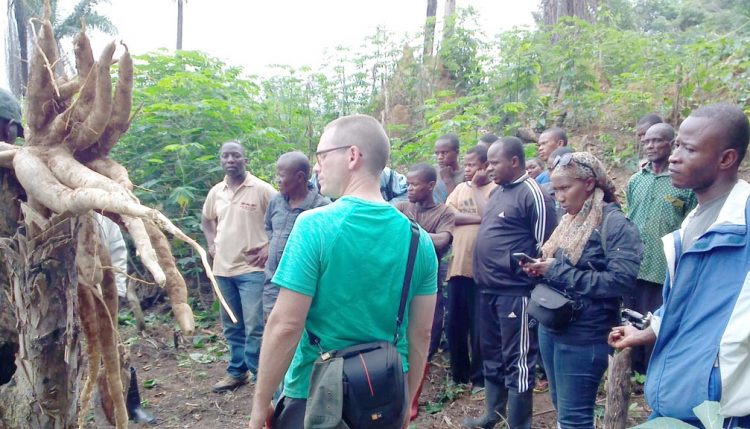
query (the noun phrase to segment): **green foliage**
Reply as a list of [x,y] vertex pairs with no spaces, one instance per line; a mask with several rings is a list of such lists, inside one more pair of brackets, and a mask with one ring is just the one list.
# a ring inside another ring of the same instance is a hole
[[634,371],[634,373],[631,377],[631,381],[635,382],[642,385],[645,384],[646,378],[646,374],[642,374],[637,372],[638,371]]
[[[279,151],[292,146],[285,143],[285,137],[279,129],[263,121],[269,116],[269,109],[259,102],[261,89],[256,83],[242,77],[241,69],[228,66],[213,58],[198,52],[180,51],[174,54],[154,53],[136,57],[134,103],[140,110],[128,131],[114,150],[113,157],[121,161],[128,169],[133,182],[139,185],[135,192],[144,203],[159,208],[176,221],[180,227],[194,237],[202,236],[199,229],[201,204],[209,188],[222,178],[217,155],[219,146],[225,141],[239,140],[246,146],[250,170],[265,179],[270,179],[273,164]],[[195,267],[197,259],[184,245],[174,243],[176,256],[184,271]]]
[[[465,151],[483,134],[512,135],[522,130],[539,132],[553,125],[563,126],[574,139],[586,135],[608,165],[634,168],[636,155],[633,142],[622,137],[634,134],[634,121],[646,112],[659,112],[675,124],[698,105],[729,100],[750,110],[750,0],[722,0],[714,3],[694,0],[614,0],[601,7],[593,23],[566,17],[553,27],[538,29],[513,29],[488,40],[478,26],[475,11],[460,11],[449,20],[435,58],[419,58],[421,39],[398,38],[380,28],[356,49],[337,47],[320,70],[277,66],[272,77],[247,76],[241,70],[199,52],[153,53],[136,57],[134,103],[141,110],[113,154],[129,169],[138,196],[145,203],[160,208],[191,236],[200,237],[200,210],[207,191],[223,177],[216,157],[220,143],[237,139],[246,146],[249,169],[264,180],[272,180],[276,157],[291,149],[313,154],[324,125],[342,114],[363,113],[384,119],[393,144],[392,164],[402,172],[410,163],[431,160],[434,141],[444,133],[457,133]],[[183,273],[201,275],[196,255],[177,242],[174,251]],[[535,145],[527,145],[528,157],[535,153]]]
[[447,30],[438,54],[444,68],[454,82],[457,90],[464,93],[476,88],[481,84],[483,78],[480,54],[483,42],[478,36],[477,32],[470,28],[477,27],[476,20],[477,14],[473,9],[469,8],[447,18],[448,22],[445,23]]
[[[718,429],[722,428],[724,419],[720,412],[720,403],[712,401],[706,401],[701,404],[693,408],[693,411],[702,424],[707,429]],[[658,417],[633,428],[636,429],[694,429],[695,427],[680,420],[668,417]]]

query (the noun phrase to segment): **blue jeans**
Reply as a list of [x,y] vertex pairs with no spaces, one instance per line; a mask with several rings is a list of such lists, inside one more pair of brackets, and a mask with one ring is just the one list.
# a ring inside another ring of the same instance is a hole
[[609,347],[604,337],[601,343],[581,345],[562,344],[555,341],[543,326],[539,326],[538,338],[540,351],[549,382],[551,400],[557,412],[558,425],[560,429],[594,429],[594,412],[597,390],[603,375],[608,365]]
[[231,277],[216,276],[218,285],[228,304],[238,321],[235,325],[226,313],[222,307],[221,312],[224,335],[228,343],[230,351],[230,359],[227,369],[227,373],[234,378],[239,378],[244,376],[248,370],[257,375],[262,335],[264,328],[264,318],[262,302],[263,288],[265,276],[263,272],[252,272]]

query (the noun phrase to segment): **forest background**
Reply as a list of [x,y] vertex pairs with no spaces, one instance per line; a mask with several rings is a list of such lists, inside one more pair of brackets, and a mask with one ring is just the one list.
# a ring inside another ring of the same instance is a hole
[[[238,139],[246,146],[250,172],[273,183],[276,158],[285,151],[300,150],[312,156],[324,125],[339,116],[355,113],[371,114],[383,123],[392,140],[392,166],[403,173],[412,162],[432,160],[433,142],[444,133],[456,133],[466,151],[484,134],[517,135],[532,144],[539,132],[555,124],[567,130],[576,149],[595,151],[622,183],[635,169],[638,160],[634,125],[638,116],[656,111],[675,126],[697,106],[719,101],[735,102],[750,113],[750,0],[542,0],[535,15],[536,29],[512,29],[491,37],[477,23],[477,12],[446,0],[443,17],[436,17],[437,0],[428,0],[425,24],[417,35],[397,35],[379,28],[356,49],[336,48],[319,69],[276,66],[271,76],[248,76],[242,69],[198,51],[156,51],[135,58],[134,121],[112,155],[128,169],[142,203],[160,209],[192,237],[200,237],[200,210],[207,191],[222,178],[217,155],[221,142]],[[86,16],[90,27],[115,32],[106,18],[93,11],[97,1],[81,0],[70,16],[57,16],[58,37],[64,40],[77,29],[77,14]],[[196,255],[186,246],[173,242],[177,263],[204,303],[211,299]],[[9,0],[8,11],[23,5],[25,16],[34,16],[34,0]],[[22,66],[8,65],[8,75],[23,76]],[[12,84],[21,97],[23,81]],[[529,156],[535,153],[534,145],[528,145]],[[29,40],[16,43],[28,46]]]

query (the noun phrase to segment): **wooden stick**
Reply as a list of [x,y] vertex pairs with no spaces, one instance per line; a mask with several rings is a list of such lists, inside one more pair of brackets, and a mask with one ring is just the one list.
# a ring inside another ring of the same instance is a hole
[[630,391],[630,376],[632,352],[632,348],[628,347],[614,354],[609,367],[607,385],[607,392],[604,418],[603,423],[605,429],[625,429],[627,425]]

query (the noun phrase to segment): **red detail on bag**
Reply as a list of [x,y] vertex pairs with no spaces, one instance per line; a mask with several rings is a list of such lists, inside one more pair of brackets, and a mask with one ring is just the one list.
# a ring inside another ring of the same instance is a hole
[[371,382],[370,376],[364,359],[361,353],[360,352],[359,356],[363,366],[368,383],[371,394],[371,396],[375,397],[373,386]]

